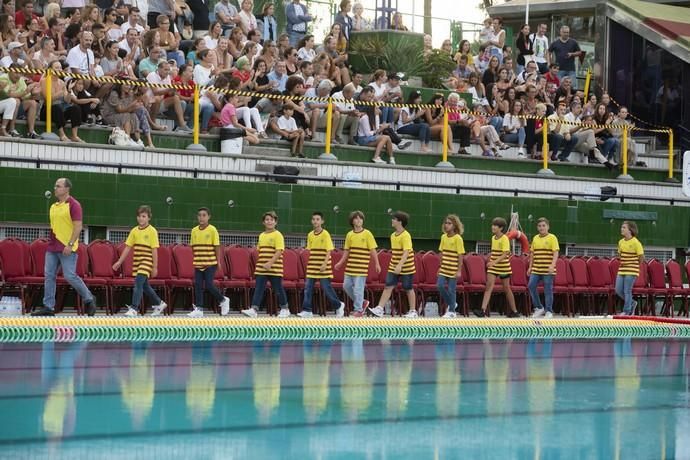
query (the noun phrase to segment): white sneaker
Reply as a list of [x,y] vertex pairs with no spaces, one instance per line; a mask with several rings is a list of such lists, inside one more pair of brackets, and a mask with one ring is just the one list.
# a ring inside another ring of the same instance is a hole
[[220,303],[221,313],[222,316],[225,316],[229,314],[230,304],[229,298],[228,297],[224,297],[222,302]]
[[383,307],[379,306],[376,307],[367,309],[374,315],[378,317],[383,317],[385,313]]
[[406,318],[418,318],[418,315],[416,310],[415,309],[411,309],[403,316]]
[[404,150],[408,148],[412,145],[412,141],[408,140],[402,140],[398,145],[398,147],[399,149]]
[[164,312],[167,307],[167,305],[165,302],[161,301],[162,302],[158,305],[153,306],[153,310],[151,314],[151,316],[158,316],[163,315]]
[[449,319],[455,318],[457,317],[456,313],[451,311],[447,311],[442,317],[442,318]]
[[549,319],[553,318],[553,313],[551,312],[546,312],[544,317],[546,318],[544,319]]
[[303,318],[313,318],[313,313],[310,311],[302,311],[298,313],[297,312],[297,316]]
[[247,309],[241,310],[241,313],[251,318],[257,318],[258,316],[257,311],[253,308],[251,307]]
[[535,309],[532,315],[532,318],[538,318],[544,316],[545,312],[545,309],[541,308],[536,308],[538,309]]
[[394,158],[390,158],[388,162],[391,165],[396,165],[396,162]]
[[375,157],[377,158],[373,158],[372,161],[373,162],[377,164],[385,164],[385,161],[379,157]]
[[289,309],[285,308],[281,308],[281,309],[278,315],[277,314],[278,318],[287,318],[291,316]]
[[127,306],[128,310],[124,313],[124,316],[129,317],[138,317],[139,315],[138,311],[130,306]]
[[518,155],[517,153],[518,158],[526,158],[526,153],[523,147],[518,149]]
[[203,310],[194,306],[192,311],[186,315],[189,317],[192,318],[200,318],[204,316],[203,311]]
[[336,317],[340,318],[344,317],[345,304],[342,301],[336,311]]

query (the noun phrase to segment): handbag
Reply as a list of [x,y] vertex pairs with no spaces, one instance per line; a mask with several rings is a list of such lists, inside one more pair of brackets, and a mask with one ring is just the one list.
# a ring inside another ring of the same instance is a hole
[[388,127],[382,130],[382,134],[389,136],[393,144],[399,144],[402,140],[402,138],[390,127]]

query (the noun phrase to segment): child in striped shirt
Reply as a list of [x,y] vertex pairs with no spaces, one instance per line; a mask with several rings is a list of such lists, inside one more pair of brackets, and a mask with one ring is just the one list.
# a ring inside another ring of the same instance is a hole
[[464,242],[462,237],[463,229],[463,225],[458,216],[450,213],[444,220],[442,228],[443,232],[438,250],[441,254],[441,263],[438,274],[437,281],[437,286],[441,297],[445,302],[447,306],[447,310],[442,317],[447,319],[456,318],[456,313],[457,305],[456,300],[457,290],[456,292],[457,281],[461,276],[463,256],[465,253]]
[[617,296],[624,300],[624,307],[622,315],[634,315],[637,305],[637,301],[633,300],[632,293],[635,282],[639,274],[640,268],[640,264],[644,259],[644,248],[637,238],[638,232],[638,228],[635,222],[631,221],[624,221],[620,229],[622,237],[618,243],[618,251],[620,259],[620,266],[616,278],[615,289]]
[[262,220],[265,230],[259,235],[258,248],[259,252],[255,270],[255,290],[251,302],[251,306],[247,309],[241,310],[244,315],[254,318],[258,316],[257,311],[264,298],[266,283],[270,281],[272,289],[277,293],[280,307],[279,318],[286,318],[290,316],[287,296],[282,284],[283,276],[283,254],[285,247],[283,234],[275,228],[279,218],[273,210],[263,214]]
[[349,223],[353,229],[346,236],[343,256],[335,267],[338,271],[345,265],[345,274],[343,288],[347,294],[353,301],[354,307],[353,317],[362,317],[370,302],[364,299],[364,291],[370,259],[374,261],[376,273],[380,273],[381,269],[376,252],[377,245],[372,233],[363,227],[365,215],[360,211],[353,211],[349,217]]
[[306,271],[306,276],[302,309],[297,315],[303,318],[310,318],[313,316],[312,311],[312,301],[314,285],[319,282],[321,288],[332,307],[335,309],[337,317],[344,317],[344,303],[340,301],[331,284],[331,280],[333,276],[331,260],[331,253],[334,248],[332,240],[329,232],[323,228],[323,214],[320,212],[313,212],[311,220],[313,230],[307,235],[307,250],[309,250],[309,258]]
[[[549,221],[543,217],[537,220],[537,226],[538,234],[534,236],[531,247],[528,271],[529,280],[528,287],[533,304],[535,307],[532,317],[537,318],[543,316],[547,318],[552,318],[553,314],[553,286],[556,273],[556,266],[558,259],[560,249],[557,237],[549,232]],[[539,281],[542,281],[544,287],[545,309],[542,304],[537,289]]]
[[203,317],[204,287],[219,304],[222,316],[229,315],[229,298],[223,295],[214,284],[214,277],[222,257],[219,234],[215,226],[209,224],[210,210],[205,207],[200,207],[197,212],[198,226],[194,227],[191,232],[190,243],[193,251],[195,304],[192,311],[187,316],[195,318]]
[[501,281],[502,287],[510,310],[505,315],[509,317],[520,317],[515,305],[515,301],[510,284],[510,277],[512,273],[510,262],[511,252],[509,239],[504,233],[507,227],[507,221],[500,217],[495,217],[492,222],[491,254],[489,262],[487,264],[487,277],[486,286],[482,302],[481,309],[474,309],[473,312],[476,316],[481,317],[488,316],[488,305],[490,301],[494,286],[497,276]]
[[144,294],[149,298],[153,306],[152,316],[158,316],[164,313],[168,305],[159,298],[148,282],[149,277],[156,277],[158,264],[157,249],[159,245],[157,230],[149,223],[152,216],[151,207],[142,204],[137,210],[137,221],[138,225],[131,230],[125,243],[125,247],[120,257],[112,266],[114,271],[118,271],[132,249],[133,251],[133,265],[132,272],[135,279],[131,305],[127,305],[128,309],[124,316],[133,317],[139,316],[140,305]]
[[411,236],[406,229],[409,219],[409,215],[401,211],[397,211],[392,214],[391,224],[395,231],[390,236],[392,256],[386,277],[384,290],[376,307],[368,310],[377,317],[382,317],[384,314],[384,307],[390,298],[393,291],[400,281],[403,289],[406,291],[409,307],[409,311],[404,315],[407,318],[417,318],[418,316],[416,309],[416,298],[413,286],[413,280],[415,272],[414,254]]

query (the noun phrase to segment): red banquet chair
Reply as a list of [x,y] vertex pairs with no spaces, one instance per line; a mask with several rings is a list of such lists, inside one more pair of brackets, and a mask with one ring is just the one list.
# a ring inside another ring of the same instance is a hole
[[682,273],[680,264],[675,259],[669,259],[665,265],[669,285],[668,289],[672,298],[670,313],[672,317],[674,313],[673,303],[676,298],[680,298],[682,302],[678,314],[680,315],[684,314],[688,317],[688,297],[690,293],[690,288],[685,288],[683,284]]
[[0,296],[4,295],[6,291],[14,292],[18,293],[21,300],[23,313],[27,312],[29,305],[27,296],[30,291],[30,284],[35,281],[32,276],[30,252],[28,244],[22,240],[17,238],[6,238],[0,242]]
[[[485,258],[478,254],[474,253],[469,253],[463,258],[464,290],[467,295],[476,294],[483,294],[486,287],[486,262]],[[474,306],[470,304],[468,299],[468,308],[474,308]]]
[[589,288],[590,294],[594,303],[598,299],[604,301],[600,304],[604,305],[601,312],[609,315],[615,291],[615,287],[612,280],[609,268],[609,263],[608,259],[603,259],[596,257],[590,257],[586,262],[588,276],[590,283]]
[[[116,259],[116,249],[110,241],[100,240],[94,240],[88,244],[87,250],[91,276],[94,282],[102,285],[105,280],[106,298],[106,314],[112,314],[117,310],[113,302],[112,287],[111,283],[115,275],[112,266]],[[87,280],[85,280],[85,281],[89,287]],[[91,278],[87,279],[91,282]]]
[[655,304],[657,297],[663,297],[663,305],[661,311],[661,315],[672,316],[673,308],[673,289],[666,286],[666,274],[664,265],[656,259],[652,259],[647,263],[648,281],[649,279],[648,293],[650,304],[649,313],[655,316],[656,312]]
[[223,284],[225,288],[229,289],[231,293],[238,293],[243,301],[241,308],[248,308],[250,303],[250,289],[254,287],[253,274],[253,267],[249,248],[238,246],[230,246],[225,248],[225,255],[229,270],[229,274]]
[[[302,269],[301,259],[298,253],[293,249],[285,249],[283,252],[283,286],[288,297],[289,308],[292,314],[296,314],[301,308],[300,290],[304,287],[304,273]],[[277,314],[277,308],[269,314]]]
[[[572,257],[569,261],[571,280],[569,280],[571,285],[571,294],[573,302],[573,310],[575,311],[591,313],[593,308],[593,296],[590,287],[589,273],[587,268],[587,264],[584,258],[580,257]],[[583,303],[586,303],[586,308],[578,308],[578,305],[575,305],[576,296],[580,296]]]
[[189,307],[194,300],[194,280],[193,251],[190,246],[182,244],[176,244],[171,246],[172,260],[172,276],[166,283],[169,290],[170,301],[168,307],[168,312],[172,314],[176,305],[177,296],[181,294],[186,297],[188,295],[191,300]]
[[443,302],[438,290],[437,284],[438,274],[441,264],[441,255],[431,251],[424,253],[421,259],[421,263],[417,265],[417,271],[421,273],[417,288],[420,292],[422,305],[430,300],[435,299],[439,306],[439,315],[444,314],[448,307]]
[[512,256],[510,259],[510,263],[512,274],[510,279],[511,285],[511,289],[516,298],[516,306],[519,312],[520,310],[517,301],[518,296],[522,296],[522,312],[525,316],[529,316],[531,313],[531,303],[528,288],[528,279],[526,273],[528,266],[523,256]]

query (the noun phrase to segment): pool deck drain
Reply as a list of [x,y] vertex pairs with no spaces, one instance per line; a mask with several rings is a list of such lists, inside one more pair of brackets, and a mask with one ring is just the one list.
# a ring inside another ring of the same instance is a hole
[[294,340],[354,340],[409,339],[432,340],[444,339],[465,340],[490,339],[570,339],[659,338],[690,338],[690,324],[662,322],[663,318],[614,319],[610,318],[592,319],[563,318],[545,319],[461,318],[449,320],[438,318],[423,318],[412,320],[400,318],[315,318],[311,319],[263,317],[252,319],[237,316],[225,317],[212,316],[192,319],[182,316],[125,318],[113,317],[60,316],[47,318],[25,317],[0,317],[0,342],[107,342],[148,341],[152,342],[199,341]]

